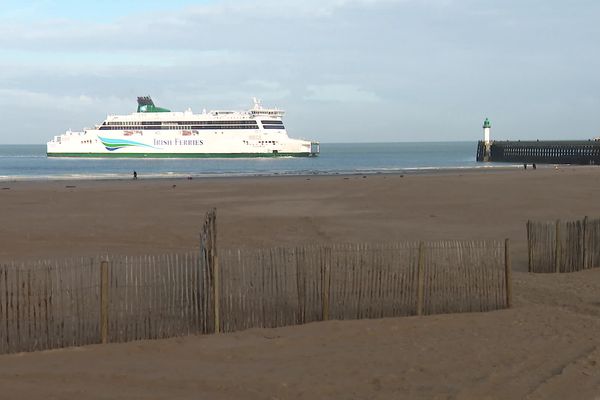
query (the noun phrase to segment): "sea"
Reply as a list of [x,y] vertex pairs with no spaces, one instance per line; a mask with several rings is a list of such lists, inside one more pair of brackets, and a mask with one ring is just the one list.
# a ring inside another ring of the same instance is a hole
[[166,178],[189,177],[301,175],[366,174],[391,173],[406,173],[424,171],[456,169],[497,168],[509,167],[505,164],[482,164],[475,161],[477,142],[468,142],[336,143],[322,143],[320,156],[314,157],[248,158],[233,159],[229,158],[193,159],[131,159],[97,158],[47,158],[45,145],[0,145],[0,181],[35,180],[127,179],[131,178],[134,170],[140,178]]

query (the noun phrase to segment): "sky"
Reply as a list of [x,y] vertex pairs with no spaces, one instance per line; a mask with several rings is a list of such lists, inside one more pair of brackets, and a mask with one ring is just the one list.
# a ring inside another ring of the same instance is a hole
[[600,136],[600,3],[596,0],[300,0],[167,0],[88,1],[62,0],[18,1],[0,0],[0,144],[42,144],[68,129],[78,130],[102,122],[108,114],[127,114],[136,110],[136,96],[151,95],[157,105],[175,110],[249,109],[252,97],[262,98],[262,104],[286,110],[285,122],[290,136],[329,142],[464,141],[482,139],[482,121],[488,116],[492,123],[492,139],[584,139]]

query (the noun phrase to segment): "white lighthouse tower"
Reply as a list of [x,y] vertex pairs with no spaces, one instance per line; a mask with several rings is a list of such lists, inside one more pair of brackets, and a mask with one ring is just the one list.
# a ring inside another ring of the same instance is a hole
[[488,118],[486,118],[483,125],[484,141],[486,145],[486,147],[490,145],[490,132],[491,126],[490,122]]
[[489,161],[491,153],[491,142],[490,138],[491,124],[487,116],[483,124],[484,142],[484,153],[483,160],[485,161]]

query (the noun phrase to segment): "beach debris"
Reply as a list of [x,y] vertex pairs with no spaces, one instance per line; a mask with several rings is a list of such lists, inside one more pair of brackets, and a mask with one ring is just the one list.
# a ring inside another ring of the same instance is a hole
[[367,176],[365,175],[363,175],[362,178],[367,178]]
[[10,190],[10,187],[3,187],[2,190]]
[[76,186],[74,185],[66,185],[65,188],[76,188]]
[[349,178],[347,177],[342,178],[345,180],[349,180]]
[[173,183],[172,188],[175,188],[176,186],[176,184],[174,184]]
[[266,339],[270,340],[282,338],[281,337],[280,335],[264,335],[263,337]]
[[306,178],[307,181],[312,180],[310,178]]

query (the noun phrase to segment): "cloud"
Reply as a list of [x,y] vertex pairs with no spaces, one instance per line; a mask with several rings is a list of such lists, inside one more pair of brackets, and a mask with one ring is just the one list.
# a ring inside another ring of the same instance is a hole
[[[246,49],[249,45],[255,48],[282,49],[282,44],[292,45],[303,44],[302,39],[297,43],[283,42],[291,30],[294,35],[310,34],[306,29],[314,28],[323,20],[329,21],[334,17],[344,18],[344,12],[372,12],[417,0],[311,0],[299,1],[255,0],[245,1],[225,0],[212,3],[195,5],[169,11],[153,12],[151,8],[115,19],[93,21],[59,17],[36,19],[27,24],[10,18],[0,19],[0,48],[43,51],[66,50],[73,52],[161,49],[165,50],[184,49]],[[341,18],[335,25],[345,25]],[[368,25],[369,21],[362,21]]]
[[309,85],[307,88],[308,94],[303,98],[306,100],[311,100],[325,102],[338,102],[345,103],[349,102],[354,103],[374,103],[382,101],[375,93],[367,91],[355,85],[347,84],[326,84],[324,85]]
[[370,8],[388,5],[399,4],[416,0],[310,0],[298,1],[290,0],[286,1],[274,0],[261,0],[247,1],[243,2],[229,0],[231,1],[222,1],[212,4],[193,6],[188,7],[188,11],[195,16],[201,15],[210,16],[229,16],[242,15],[246,17],[277,17],[287,20],[308,17],[330,17],[340,10],[347,8]]
[[62,112],[71,111],[75,108],[84,108],[92,105],[95,101],[92,97],[82,94],[78,96],[53,96],[47,93],[16,89],[0,89],[0,103],[5,107],[9,106],[14,107],[22,107],[24,108],[31,107],[35,109],[41,108],[58,112]]

